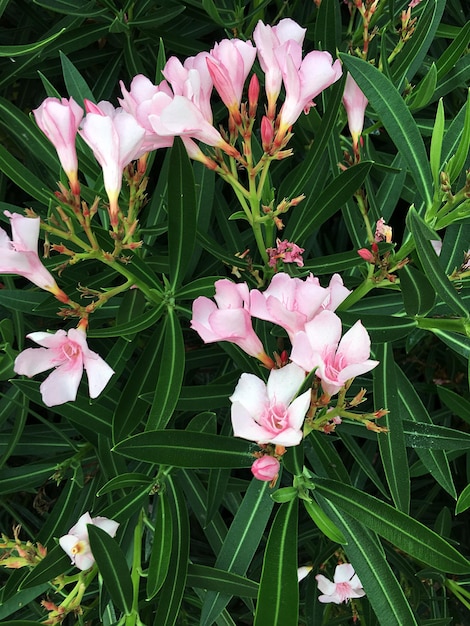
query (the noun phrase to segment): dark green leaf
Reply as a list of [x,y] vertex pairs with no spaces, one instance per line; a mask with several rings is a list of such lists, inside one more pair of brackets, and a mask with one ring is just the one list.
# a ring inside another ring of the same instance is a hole
[[187,586],[197,587],[235,596],[241,597],[257,598],[259,584],[242,576],[216,568],[206,566],[197,564],[190,564],[188,568]]
[[72,565],[69,557],[59,545],[55,545],[47,554],[45,558],[40,561],[28,574],[21,583],[19,587],[19,591],[37,586],[52,580],[58,576],[71,569]]
[[433,531],[411,517],[376,498],[350,486],[328,479],[317,478],[314,483],[318,492],[336,506],[344,511],[361,523],[386,539],[399,549],[404,551],[414,558],[440,571],[458,574],[470,574],[470,562],[458,551]]
[[159,495],[156,506],[155,528],[153,538],[152,549],[150,559],[146,587],[147,600],[151,600],[158,592],[164,583],[167,575],[172,552],[173,538],[173,519],[167,492],[165,491]]
[[190,468],[235,468],[250,467],[253,461],[251,450],[254,448],[253,444],[232,437],[196,432],[166,429],[161,431],[150,431],[135,435],[117,444],[113,449],[118,453],[130,458],[158,464]]
[[292,549],[292,546],[297,544],[297,536],[298,500],[296,499],[280,506],[272,525],[265,551],[254,622],[254,626],[270,624],[298,624],[299,596],[299,591],[297,579],[297,551]]
[[400,283],[406,312],[410,316],[424,316],[432,310],[435,300],[435,293],[431,284],[424,274],[410,265],[406,265],[399,271]]
[[91,550],[96,561],[106,589],[113,601],[126,615],[130,614],[132,609],[133,589],[132,582],[125,556],[117,541],[101,528],[92,524],[88,524],[87,527]]

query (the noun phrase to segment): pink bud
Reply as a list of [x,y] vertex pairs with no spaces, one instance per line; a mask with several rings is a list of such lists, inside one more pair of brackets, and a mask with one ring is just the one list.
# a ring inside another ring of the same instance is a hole
[[265,481],[271,481],[275,479],[279,473],[280,465],[279,461],[275,458],[271,456],[265,455],[260,458],[256,459],[252,465],[251,470],[253,474],[258,480]]
[[258,102],[260,90],[259,80],[256,74],[253,74],[250,80],[248,91],[249,115],[250,118],[254,118],[256,114],[256,110]]
[[366,249],[367,248],[362,248],[357,251],[359,255],[362,258],[366,261],[372,264],[375,264],[375,260],[373,255],[370,250]]
[[273,128],[272,123],[267,116],[263,116],[261,123],[261,132],[262,144],[264,152],[268,153],[271,148],[274,136],[274,132]]

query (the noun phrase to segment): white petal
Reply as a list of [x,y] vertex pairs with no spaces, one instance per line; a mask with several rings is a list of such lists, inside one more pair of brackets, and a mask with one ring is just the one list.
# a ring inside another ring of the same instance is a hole
[[272,437],[272,433],[267,431],[255,422],[250,414],[243,405],[238,402],[232,403],[231,414],[231,418],[234,434],[235,436],[259,443],[267,443],[271,441]]
[[233,403],[237,402],[243,406],[250,416],[257,418],[262,414],[268,402],[267,392],[265,383],[256,376],[252,374],[244,373],[241,376],[235,390],[230,399]]
[[270,400],[276,399],[276,402],[287,406],[298,391],[305,378],[305,371],[293,362],[279,369],[274,369],[270,372],[267,385],[267,393]]

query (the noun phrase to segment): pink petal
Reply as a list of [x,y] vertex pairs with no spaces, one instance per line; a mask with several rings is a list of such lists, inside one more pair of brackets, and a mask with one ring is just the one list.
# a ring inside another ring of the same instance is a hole
[[348,582],[354,576],[355,572],[354,567],[349,563],[344,563],[336,566],[334,576],[334,583],[339,583]]
[[231,409],[231,418],[234,436],[243,438],[252,441],[262,443],[267,443],[271,440],[272,434],[256,423],[248,410],[239,402],[233,402]]
[[315,576],[317,582],[318,588],[323,594],[331,595],[335,591],[336,587],[335,583],[326,578],[324,575],[319,574]]
[[253,417],[261,416],[268,401],[267,390],[264,382],[256,376],[247,372],[241,375],[234,392],[230,398],[231,402],[236,402],[241,404],[248,412]]
[[80,359],[71,367],[67,367],[62,365],[55,369],[44,381],[39,388],[42,395],[43,402],[49,407],[58,405],[70,401],[74,401],[76,398],[83,371],[82,363]]
[[267,393],[270,400],[275,398],[277,402],[287,406],[291,402],[305,379],[305,370],[293,363],[291,363],[279,369],[274,369],[270,372],[267,385]]

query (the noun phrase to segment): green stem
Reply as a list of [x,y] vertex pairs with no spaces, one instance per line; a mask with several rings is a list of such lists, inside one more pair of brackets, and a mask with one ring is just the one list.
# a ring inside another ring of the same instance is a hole
[[141,509],[134,534],[133,561],[132,566],[131,577],[133,589],[133,596],[132,613],[126,617],[125,626],[133,626],[140,621],[139,618],[139,593],[141,564],[142,540],[143,526],[143,512]]
[[467,336],[467,332],[466,330],[464,318],[425,318],[415,317],[415,321],[417,322],[417,326],[432,331],[433,329],[458,333]]

